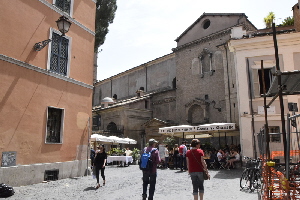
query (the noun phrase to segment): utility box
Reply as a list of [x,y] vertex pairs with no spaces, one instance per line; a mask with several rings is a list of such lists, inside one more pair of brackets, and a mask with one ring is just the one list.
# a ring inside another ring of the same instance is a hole
[[15,151],[11,151],[7,152],[2,152],[2,162],[1,167],[6,167],[15,166],[16,164],[16,158],[17,152]]

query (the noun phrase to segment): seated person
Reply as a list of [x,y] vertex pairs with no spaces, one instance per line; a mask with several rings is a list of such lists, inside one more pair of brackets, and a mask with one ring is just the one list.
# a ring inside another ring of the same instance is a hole
[[231,156],[231,157],[227,162],[225,166],[226,167],[229,169],[230,167],[234,168],[234,162],[239,161],[240,159],[240,155],[236,152],[238,151],[233,150]]
[[219,149],[218,154],[217,152],[217,157],[219,162],[225,162],[226,161],[226,157],[225,154],[222,149]]
[[128,148],[130,147],[127,147],[125,153],[126,156],[132,156],[132,151]]

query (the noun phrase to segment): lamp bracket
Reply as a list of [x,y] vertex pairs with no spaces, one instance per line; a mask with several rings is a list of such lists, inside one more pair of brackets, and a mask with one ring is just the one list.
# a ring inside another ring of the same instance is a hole
[[53,40],[51,39],[47,39],[49,40],[45,40],[41,42],[39,42],[34,45],[34,49],[35,51],[39,51],[43,49],[44,47],[48,45],[48,43],[49,43]]

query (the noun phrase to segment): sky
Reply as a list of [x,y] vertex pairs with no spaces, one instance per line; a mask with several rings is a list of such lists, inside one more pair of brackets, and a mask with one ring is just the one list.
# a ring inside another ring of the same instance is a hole
[[122,72],[173,52],[172,48],[176,47],[175,39],[180,35],[204,13],[245,13],[249,20],[259,29],[265,28],[264,19],[271,11],[275,13],[275,23],[280,24],[285,18],[293,15],[292,8],[299,1],[295,0],[235,0],[211,0],[207,1],[201,0],[117,0],[117,9],[114,21],[109,27],[109,32],[106,36],[105,43],[100,47],[97,61],[98,67],[97,80],[103,80]]

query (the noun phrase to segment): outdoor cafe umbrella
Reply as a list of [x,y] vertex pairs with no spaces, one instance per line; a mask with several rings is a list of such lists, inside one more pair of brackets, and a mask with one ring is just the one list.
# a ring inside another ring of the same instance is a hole
[[180,137],[184,138],[184,136],[190,134],[194,135],[195,134],[194,131],[194,126],[186,125],[182,125],[178,126],[173,126],[169,127],[159,128],[159,132],[160,134],[173,136]]
[[114,142],[112,139],[106,136],[101,135],[97,134],[92,134],[91,137],[91,141],[97,141],[98,142],[99,141],[105,143],[109,143]]
[[124,141],[128,143],[125,144],[137,144],[137,141],[133,139],[127,138],[123,138]]
[[[210,124],[205,124],[197,126],[184,125],[167,127],[159,128],[159,133],[161,134],[179,137],[185,138],[186,135],[198,135],[207,134],[202,136],[202,138],[206,136],[209,137],[215,136],[215,133],[220,133],[220,132],[224,133],[229,134],[228,132],[231,132],[236,130],[236,128],[235,123],[214,123]],[[209,134],[213,136],[206,135]],[[196,138],[196,136],[193,137]],[[200,136],[197,137],[200,138]]]

